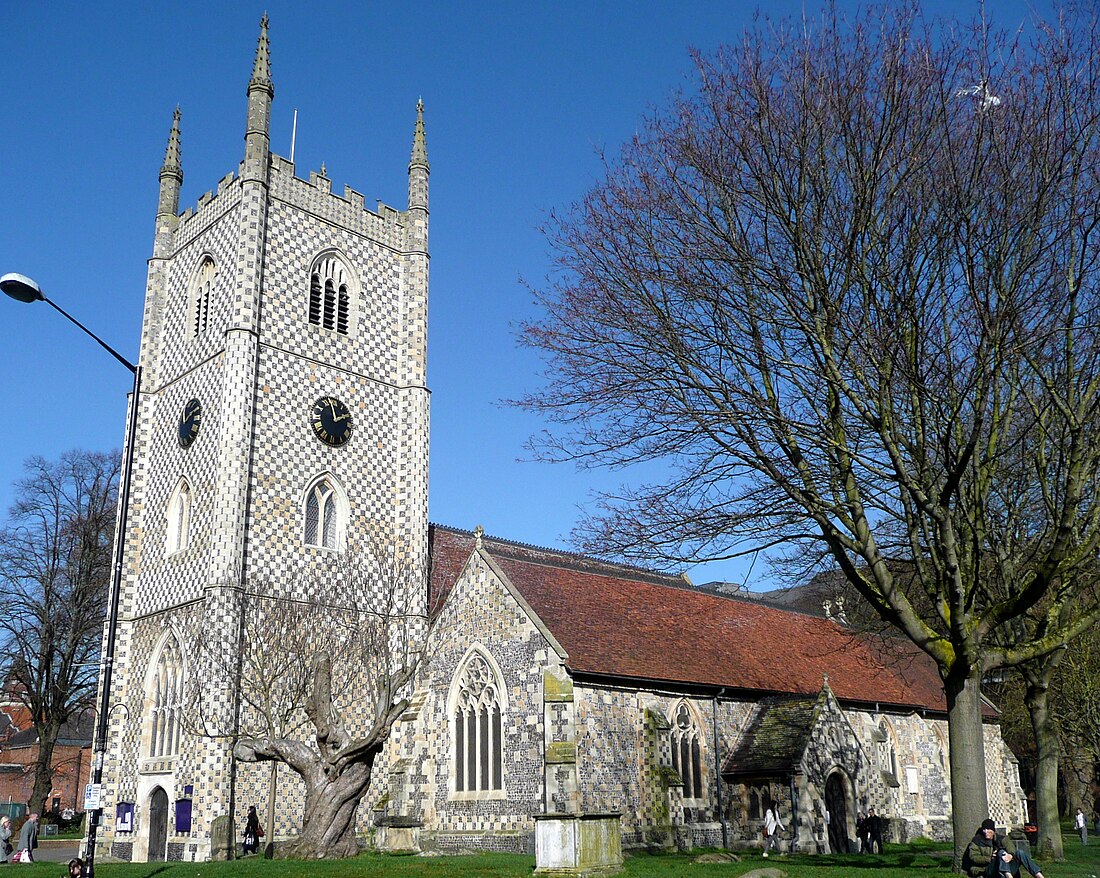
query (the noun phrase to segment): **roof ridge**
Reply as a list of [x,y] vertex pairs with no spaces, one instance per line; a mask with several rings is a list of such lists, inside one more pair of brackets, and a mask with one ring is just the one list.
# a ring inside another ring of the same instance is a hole
[[[527,551],[532,551],[554,556],[571,562],[575,566],[570,569],[600,567],[611,570],[629,573],[634,576],[643,576],[653,580],[660,580],[660,584],[682,583],[679,587],[696,588],[685,583],[679,574],[661,571],[562,549],[537,545],[495,536],[483,532],[481,539],[483,543],[490,542],[504,549],[510,548]],[[461,528],[437,523],[429,523],[431,527],[476,539],[476,532]],[[540,563],[534,559],[518,557],[514,560],[527,560],[533,563]]]

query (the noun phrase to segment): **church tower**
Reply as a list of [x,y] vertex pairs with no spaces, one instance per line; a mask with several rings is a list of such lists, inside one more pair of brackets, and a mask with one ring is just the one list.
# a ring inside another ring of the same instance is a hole
[[[429,170],[422,103],[416,107],[406,209],[365,209],[362,195],[349,187],[336,195],[324,169],[299,179],[291,162],[270,152],[270,109],[275,95],[265,15],[248,84],[243,161],[193,206],[179,213],[184,151],[180,109],[175,109],[160,179],[153,251],[149,264],[140,354],[143,375],[108,745],[102,851],[131,860],[207,859],[220,824],[243,825],[246,806],[265,800],[270,768],[235,763],[230,738],[195,733],[196,718],[184,716],[183,682],[196,667],[189,633],[198,629],[223,640],[228,653],[249,632],[243,608],[257,582],[289,599],[295,571],[370,540],[384,539],[412,560],[426,553],[429,392],[426,383]],[[280,820],[300,820],[301,802],[285,769],[280,777]],[[209,686],[225,702],[222,730],[232,723],[233,682],[211,678]]]

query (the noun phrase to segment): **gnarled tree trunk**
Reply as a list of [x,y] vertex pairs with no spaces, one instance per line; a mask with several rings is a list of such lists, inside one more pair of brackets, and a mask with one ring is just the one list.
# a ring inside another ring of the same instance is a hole
[[305,777],[306,795],[302,832],[297,840],[280,848],[279,855],[302,859],[351,857],[358,853],[355,831],[356,814],[360,802],[369,788],[374,760],[373,755],[368,762],[355,762],[331,780],[322,770],[312,771]]
[[412,668],[403,668],[394,674],[383,689],[387,694],[374,708],[374,723],[365,737],[353,738],[346,732],[342,719],[333,701],[331,658],[322,652],[313,661],[313,687],[304,705],[305,711],[315,730],[314,744],[288,738],[241,738],[234,751],[238,759],[245,762],[277,761],[285,763],[301,777],[306,787],[306,799],[301,833],[295,841],[280,845],[276,850],[276,856],[310,859],[351,857],[358,852],[355,828],[357,808],[370,786],[373,767],[394,722],[408,704],[407,699],[394,699],[391,694],[402,689],[412,672]]

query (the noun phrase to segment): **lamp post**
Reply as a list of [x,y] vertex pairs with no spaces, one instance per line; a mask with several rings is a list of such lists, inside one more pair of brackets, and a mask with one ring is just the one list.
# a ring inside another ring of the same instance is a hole
[[[131,363],[78,321],[45,296],[37,282],[27,277],[13,272],[0,277],[0,290],[11,298],[26,304],[43,300],[95,341],[133,374],[133,387],[129,403],[127,436],[120,475],[119,498],[119,511],[113,549],[112,581],[109,595],[106,642],[101,658],[101,686],[94,743],[91,782],[98,789],[102,782],[110,709],[110,697],[121,585],[131,477],[134,454],[142,369]],[[97,830],[102,817],[102,806],[93,810],[89,817],[86,856],[86,876],[93,878]]]

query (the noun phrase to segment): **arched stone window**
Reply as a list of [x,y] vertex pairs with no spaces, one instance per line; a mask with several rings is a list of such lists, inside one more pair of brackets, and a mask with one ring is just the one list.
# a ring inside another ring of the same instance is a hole
[[179,751],[183,678],[182,659],[178,643],[174,635],[169,634],[161,646],[153,667],[153,672],[147,683],[147,703],[149,714],[149,726],[150,732],[148,753],[149,757],[175,756]]
[[899,775],[897,755],[897,739],[892,726],[884,717],[878,724],[879,739],[880,743],[879,747],[882,771],[892,778],[895,786],[899,783]]
[[491,793],[503,790],[503,740],[502,683],[487,658],[478,652],[472,652],[461,667],[452,699],[453,761],[454,793]]
[[304,507],[304,533],[303,540],[306,545],[335,550],[339,548],[343,533],[343,499],[335,481],[330,476],[326,475],[315,480],[307,490]]
[[308,314],[309,323],[343,334],[348,335],[351,279],[348,271],[342,260],[334,254],[329,253],[318,258],[311,269]]
[[934,728],[936,743],[937,757],[937,761],[945,778],[949,775],[949,744],[947,738],[938,724]]
[[170,497],[167,512],[167,519],[165,547],[166,554],[174,554],[187,548],[188,543],[190,519],[192,500],[191,489],[186,479],[181,479]]
[[696,718],[686,702],[680,701],[674,709],[672,717],[670,734],[673,768],[679,773],[683,783],[683,795],[685,799],[702,799],[704,795],[704,786],[701,735]]
[[211,293],[214,279],[216,275],[216,266],[211,256],[205,256],[201,262],[195,278],[190,310],[190,328],[192,337],[197,337],[205,333],[209,324],[209,317]]
[[748,792],[748,818],[751,820],[763,820],[765,815],[766,805],[768,798],[766,793],[762,788],[754,787],[749,787]]

